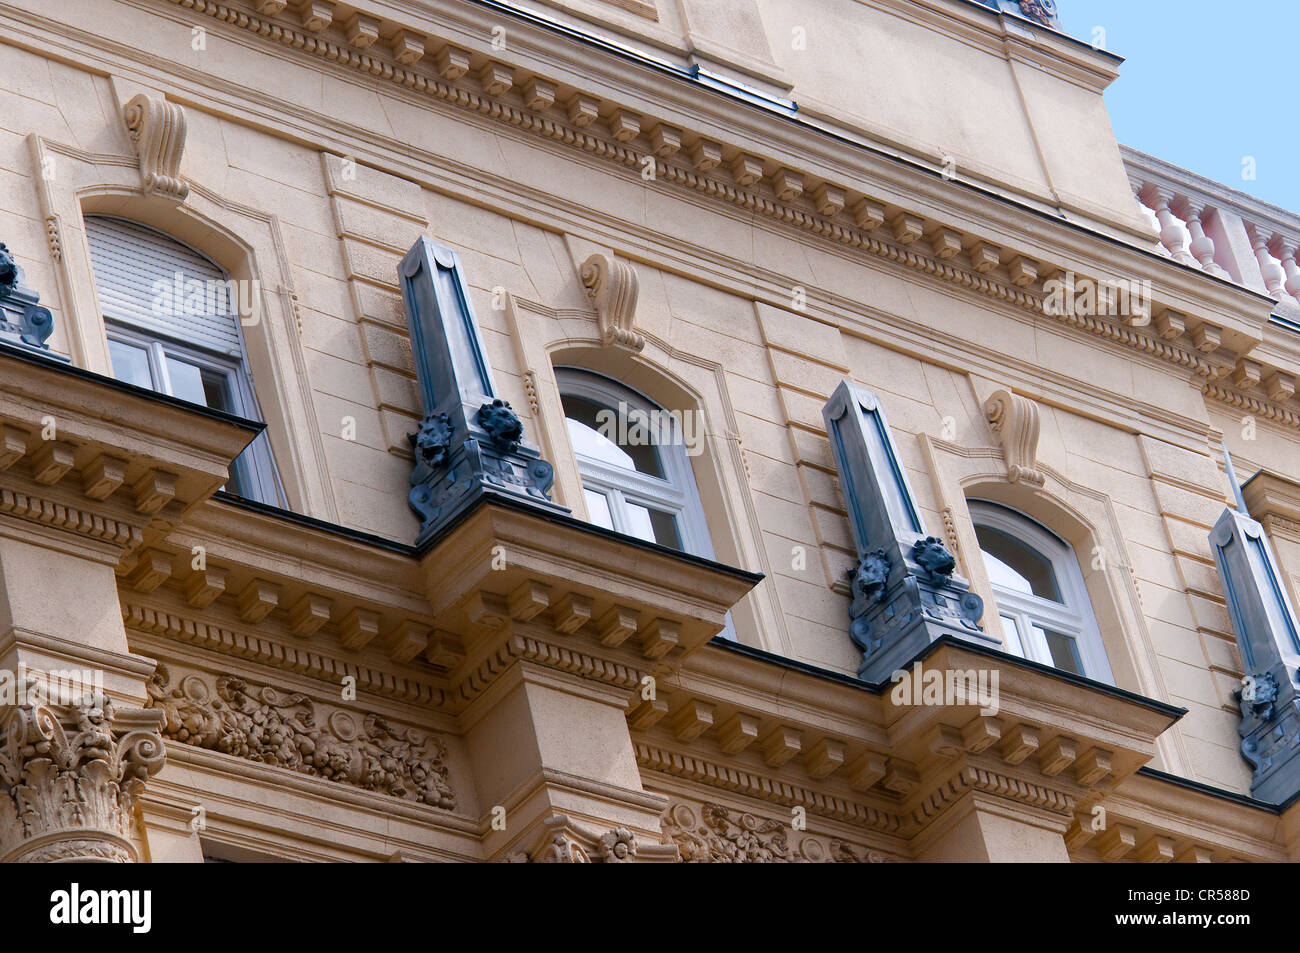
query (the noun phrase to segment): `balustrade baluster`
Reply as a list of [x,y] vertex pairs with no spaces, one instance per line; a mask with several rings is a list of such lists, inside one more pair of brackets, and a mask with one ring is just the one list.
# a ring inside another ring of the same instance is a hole
[[1215,249],[1214,241],[1204,231],[1204,218],[1208,211],[1204,205],[1193,201],[1180,195],[1171,206],[1174,213],[1185,222],[1192,239],[1189,250],[1205,272],[1221,277],[1228,277],[1228,272],[1214,261]]
[[1192,265],[1198,264],[1187,249],[1187,232],[1168,205],[1174,196],[1170,191],[1148,183],[1141,188],[1137,194],[1140,201],[1154,212],[1160,225],[1159,235],[1162,244],[1168,251],[1173,259],[1183,264]]
[[1275,297],[1280,297],[1284,292],[1283,280],[1284,274],[1282,266],[1274,261],[1268,246],[1269,239],[1263,229],[1247,222],[1247,231],[1259,265],[1260,273],[1269,294]]

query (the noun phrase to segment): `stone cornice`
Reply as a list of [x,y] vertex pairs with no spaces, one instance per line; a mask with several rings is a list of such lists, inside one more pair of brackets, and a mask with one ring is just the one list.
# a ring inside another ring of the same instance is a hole
[[[1239,317],[1259,311],[1269,299],[1153,254],[1037,213],[1033,224],[1025,227],[1025,209],[970,184],[947,182],[935,171],[832,137],[823,139],[828,162],[795,176],[803,186],[803,199],[790,203],[768,199],[762,190],[740,188],[719,177],[692,171],[672,160],[659,162],[660,178],[716,196],[739,207],[867,252],[1041,315],[1041,295],[1019,290],[1004,278],[976,274],[953,260],[941,260],[874,236],[849,222],[865,214],[875,228],[875,213],[859,211],[858,192],[831,184],[845,171],[870,162],[868,203],[883,201],[890,223],[898,217],[892,208],[953,229],[968,243],[983,241],[1010,259],[1018,252],[1040,262],[1043,278],[1058,268],[1104,278],[1154,273],[1156,293],[1179,318],[1162,324],[1172,337],[1189,336],[1188,347],[1090,318],[1079,323],[1083,330],[1197,370],[1203,377],[1223,376],[1231,366],[1204,362],[1191,338],[1206,324],[1221,344],[1244,355],[1259,342],[1262,319]],[[282,44],[399,85],[418,97],[440,99],[489,120],[498,120],[626,167],[635,166],[653,150],[609,138],[595,125],[580,128],[540,115],[547,110],[515,106],[509,92],[495,98],[465,82],[447,82],[424,70],[353,48],[328,33],[310,34],[291,24],[207,0],[170,0]],[[791,151],[761,163],[767,179],[811,161],[806,133],[795,136],[769,127],[754,141],[771,155],[775,146],[788,141]],[[779,122],[779,118],[738,111],[733,104],[708,96],[691,99],[687,118],[700,121],[703,109],[721,108],[722,128],[734,139],[735,130],[748,122]],[[663,95],[650,99],[651,111],[666,112]],[[843,209],[827,218],[813,202]],[[669,127],[688,149],[691,133]],[[642,130],[658,127],[648,120],[637,122]],[[594,99],[597,111],[614,104]],[[438,41],[428,40],[425,49],[434,50]],[[540,62],[554,64],[554,54]],[[528,47],[513,47],[512,56]]]
[[1293,526],[1300,522],[1300,483],[1295,478],[1267,470],[1260,470],[1242,485],[1242,493],[1252,517],[1262,522],[1268,519],[1281,520]]
[[227,467],[263,425],[195,407],[76,368],[0,350],[0,511],[52,532],[77,536],[85,551],[111,563],[130,562],[139,546],[164,534],[228,478]]
[[[1021,290],[1002,277],[980,274],[952,260],[913,251],[908,237],[902,244],[870,235],[871,231],[897,219],[893,207],[916,216],[919,230],[936,221],[965,233],[963,245],[984,241],[1014,259],[1013,247],[1048,265],[1040,271],[1072,270],[1104,280],[1116,276],[1155,274],[1156,294],[1177,317],[1161,326],[1172,337],[1188,334],[1188,347],[1110,321],[1064,315],[1059,318],[1087,332],[1192,369],[1209,379],[1226,374],[1232,365],[1217,365],[1200,357],[1204,337],[1191,341],[1204,322],[1216,332],[1219,344],[1243,355],[1260,342],[1265,314],[1242,321],[1269,299],[1147,252],[1094,235],[1089,242],[1084,231],[1048,221],[1025,229],[1023,214],[972,187],[957,187],[930,172],[911,177],[891,194],[883,186],[900,173],[898,162],[873,172],[876,195],[860,195],[827,179],[859,163],[863,156],[861,145],[850,144],[849,152],[809,175],[798,172],[803,201],[772,200],[765,189],[739,187],[721,178],[684,167],[671,159],[657,162],[657,179],[703,192],[744,209],[855,248],[1042,315],[1042,294]],[[381,76],[419,93],[542,136],[632,169],[655,150],[604,136],[596,125],[577,127],[545,116],[546,109],[515,106],[508,92],[496,97],[456,81],[449,82],[411,68],[269,19],[252,16],[210,0],[170,0],[361,71]],[[780,174],[789,177],[790,159],[784,156],[759,163],[760,173],[780,193]],[[808,162],[807,141],[791,140],[793,161]],[[879,224],[874,213],[858,211],[860,202],[884,202]],[[767,129],[761,145],[768,152],[784,138]],[[1005,228],[990,239],[989,226],[1002,221]],[[684,142],[682,129],[672,127],[674,141]],[[698,120],[698,99],[689,117]],[[652,128],[638,116],[638,128]],[[864,213],[872,224],[861,227]],[[723,127],[734,133],[735,121]],[[972,214],[961,215],[968,204]]]
[[[180,614],[137,601],[123,594],[123,620],[129,632],[143,633],[180,643],[208,652],[239,658],[275,669],[284,669],[337,686],[345,677],[355,678],[358,691],[401,702],[437,708],[446,706],[452,695],[433,671],[424,679],[415,673],[395,672],[391,665],[379,668],[367,663],[374,659],[348,659],[335,652],[293,639],[273,636],[260,627],[230,628],[199,619],[200,613]],[[169,655],[176,651],[164,649],[158,654]]]
[[599,530],[570,517],[537,514],[514,506],[509,500],[492,500],[471,511],[422,558],[431,610],[439,625],[456,632],[495,632],[509,619],[524,623],[544,613],[560,632],[576,632],[608,647],[635,646],[644,659],[676,659],[695,650],[722,628],[724,615],[762,576]]
[[811,813],[882,833],[897,835],[902,833],[906,822],[897,812],[820,791],[814,788],[772,779],[767,773],[741,769],[710,759],[643,742],[637,742],[635,746],[638,763],[644,770],[660,773],[762,800],[787,806],[802,805]]
[[[974,699],[939,705],[895,702],[890,685],[878,686],[717,647],[697,652],[668,677],[660,678],[654,700],[638,694],[629,702],[628,719],[643,769],[817,813],[909,838],[934,836],[931,827],[969,794],[992,800],[1011,813],[1029,811],[1066,831],[1079,804],[1096,803],[1153,756],[1155,739],[1182,710],[992,652],[974,652],[958,640],[939,641],[920,662],[923,670],[967,672],[998,670],[998,711],[981,714]],[[902,819],[899,827],[880,827],[882,817]]]
[[[129,571],[120,572],[123,617],[130,631],[334,682],[351,675],[360,689],[385,698],[460,713],[517,661],[531,662],[627,693],[645,675],[695,650],[721,628],[725,612],[761,577],[597,530],[568,517],[543,517],[492,501],[476,507],[420,557],[417,550],[305,520],[212,500],[193,510],[192,519],[161,542],[142,551]],[[204,547],[206,567],[194,569],[189,544]],[[299,554],[293,563],[284,563],[285,552]]]
[[[1279,845],[1281,820],[1275,812],[1233,801],[1145,771],[1127,778],[1099,803],[1105,812],[1105,829],[1093,833],[1087,821],[1092,815],[1090,808],[1066,838],[1073,852],[1117,855],[1106,859],[1173,860],[1196,862],[1240,860],[1274,862],[1293,860]],[[1107,831],[1114,832],[1108,840],[1104,835]]]

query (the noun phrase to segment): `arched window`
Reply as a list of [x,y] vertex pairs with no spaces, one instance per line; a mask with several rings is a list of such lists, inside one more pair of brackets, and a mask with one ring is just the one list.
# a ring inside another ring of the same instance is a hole
[[695,428],[686,428],[681,413],[668,412],[639,393],[600,375],[572,368],[558,368],[557,377],[569,435],[577,461],[590,522],[691,554],[712,558],[713,554],[688,455],[687,430],[702,439]]
[[1077,557],[1072,547],[1038,523],[1006,507],[982,501],[970,501],[969,508],[998,609],[1005,649],[1010,653],[1100,681],[1114,683]]
[[[87,216],[85,222],[99,304],[104,316],[113,376],[119,380],[248,419],[261,420],[244,354],[239,315],[250,311],[252,289],[232,280],[219,266],[188,246],[160,232],[134,222],[106,216]],[[234,462],[226,491],[277,506],[286,505],[265,432]]]

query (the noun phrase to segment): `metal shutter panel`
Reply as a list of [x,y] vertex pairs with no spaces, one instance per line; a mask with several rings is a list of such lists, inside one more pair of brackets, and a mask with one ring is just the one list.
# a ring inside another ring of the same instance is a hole
[[[238,358],[241,354],[236,301],[228,291],[226,273],[212,262],[185,245],[153,229],[121,219],[87,215],[85,223],[100,306],[104,319]],[[198,288],[192,281],[200,281],[204,293],[201,299],[192,293]]]

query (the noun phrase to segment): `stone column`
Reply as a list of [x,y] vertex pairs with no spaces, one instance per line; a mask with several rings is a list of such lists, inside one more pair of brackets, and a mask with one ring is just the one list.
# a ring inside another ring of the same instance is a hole
[[162,712],[136,709],[114,711],[111,700],[102,695],[75,706],[41,706],[26,704],[10,708],[0,722],[0,862],[90,862],[131,863],[139,860],[134,827],[135,805],[147,779],[161,768],[165,755],[159,728]]

